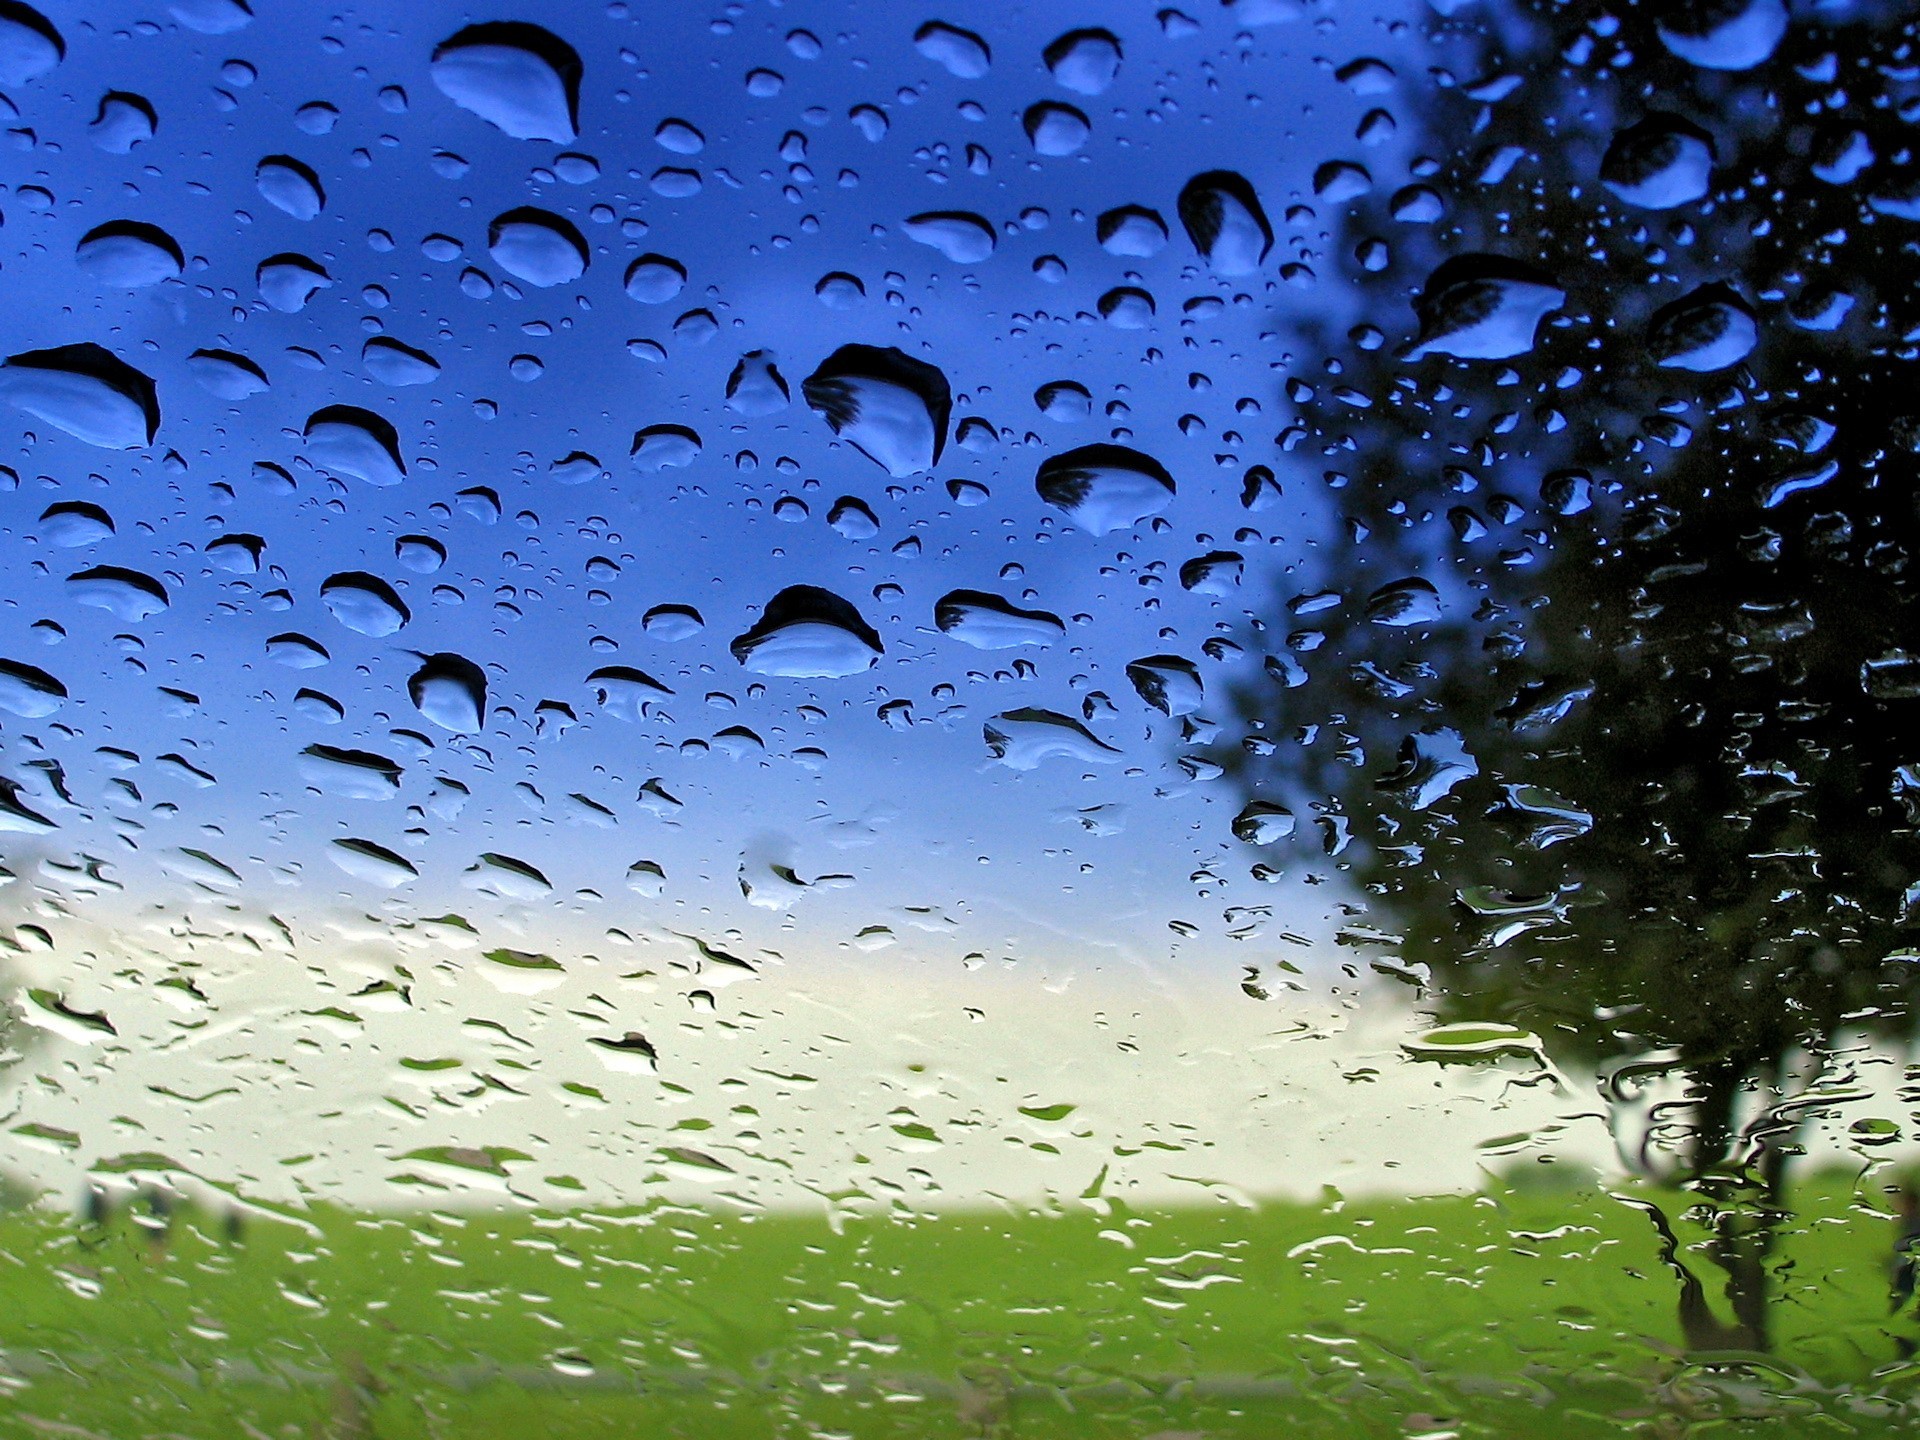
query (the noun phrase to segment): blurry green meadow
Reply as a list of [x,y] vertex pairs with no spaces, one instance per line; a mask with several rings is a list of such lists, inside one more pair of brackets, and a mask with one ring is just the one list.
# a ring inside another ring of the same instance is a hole
[[0,1217],[0,1435],[183,1437],[1018,1436],[1787,1436],[1920,1434],[1920,1326],[1910,1297],[1895,1305],[1903,1221],[1885,1183],[1830,1174],[1806,1179],[1771,1221],[1764,1257],[1767,1350],[1701,1347],[1701,1335],[1733,1323],[1724,1237],[1754,1219],[1742,1202],[1646,1187],[1501,1182],[1478,1194],[1132,1212],[1098,1198],[1044,1212],[733,1215],[672,1205],[636,1211],[354,1213],[315,1207],[281,1219],[168,1204],[153,1190],[85,1218],[29,1207]]

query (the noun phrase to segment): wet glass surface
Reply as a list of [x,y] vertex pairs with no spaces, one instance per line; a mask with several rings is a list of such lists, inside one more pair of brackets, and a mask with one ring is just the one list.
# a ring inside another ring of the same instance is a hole
[[0,4],[0,988],[0,1434],[38,1437],[847,1436],[1905,1436],[1920,1426],[1920,1066],[1911,1050],[1920,956],[1920,643],[1911,570],[1920,536],[1920,12],[1890,0],[1245,0],[1157,6],[566,3],[513,10],[221,0]]

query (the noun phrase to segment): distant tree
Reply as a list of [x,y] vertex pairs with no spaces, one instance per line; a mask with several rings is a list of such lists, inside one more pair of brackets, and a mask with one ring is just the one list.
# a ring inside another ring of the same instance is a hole
[[[1785,15],[1772,0],[1698,0],[1662,6],[1486,0],[1432,19],[1433,75],[1405,85],[1394,120],[1416,137],[1414,174],[1321,216],[1342,280],[1365,296],[1366,320],[1345,336],[1326,335],[1289,380],[1297,414],[1281,435],[1281,483],[1322,488],[1347,521],[1349,543],[1314,586],[1340,598],[1286,596],[1263,621],[1269,679],[1239,694],[1245,726],[1220,753],[1252,804],[1288,805],[1303,823],[1266,858],[1278,866],[1319,838],[1449,1019],[1505,1019],[1540,1034],[1550,1053],[1585,1066],[1650,1054],[1689,1086],[1677,1172],[1712,1195],[1747,1190],[1753,1205],[1722,1216],[1732,1327],[1681,1308],[1699,1346],[1765,1348],[1765,1261],[1799,1117],[1782,1088],[1789,1059],[1851,1030],[1909,1036],[1920,969],[1920,647],[1913,569],[1920,532],[1916,357],[1920,331],[1920,58],[1911,6],[1825,4],[1799,8],[1764,60],[1733,70]],[[1759,1094],[1759,1120],[1740,1124],[1747,1094]]]

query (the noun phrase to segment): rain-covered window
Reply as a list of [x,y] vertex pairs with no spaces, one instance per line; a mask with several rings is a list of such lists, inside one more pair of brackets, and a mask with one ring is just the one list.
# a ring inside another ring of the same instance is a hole
[[1920,5],[1913,0],[972,0],[500,0],[0,0],[0,1436],[86,1440],[673,1436],[1493,1440],[1515,1437],[1898,1437],[1920,1433],[1920,370]]

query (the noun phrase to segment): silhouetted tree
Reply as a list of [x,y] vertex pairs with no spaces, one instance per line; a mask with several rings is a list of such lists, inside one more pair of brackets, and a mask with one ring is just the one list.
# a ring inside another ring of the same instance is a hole
[[[1322,841],[1450,1019],[1506,1019],[1540,1034],[1552,1054],[1587,1066],[1651,1053],[1689,1085],[1681,1173],[1724,1205],[1712,1257],[1728,1275],[1731,1327],[1681,1298],[1686,1333],[1700,1348],[1765,1348],[1765,1264],[1799,1120],[1780,1099],[1790,1059],[1852,1029],[1907,1036],[1920,968],[1910,956],[1920,873],[1920,629],[1914,617],[1920,177],[1913,156],[1919,55],[1910,6],[1802,6],[1767,60],[1737,71],[1703,66],[1766,28],[1768,0],[1613,6],[1506,0],[1433,18],[1434,73],[1395,112],[1426,150],[1409,176],[1323,216],[1329,255],[1365,297],[1367,322],[1321,343],[1289,381],[1297,413],[1280,438],[1282,483],[1325,487],[1350,532],[1317,586],[1340,597],[1285,596],[1263,623],[1270,679],[1240,694],[1247,726],[1222,753],[1250,801],[1290,805],[1304,822],[1288,846]],[[1714,157],[1706,193],[1661,210],[1643,202],[1683,195],[1703,136]],[[1761,1117],[1742,1128],[1743,1096],[1758,1093]]]

